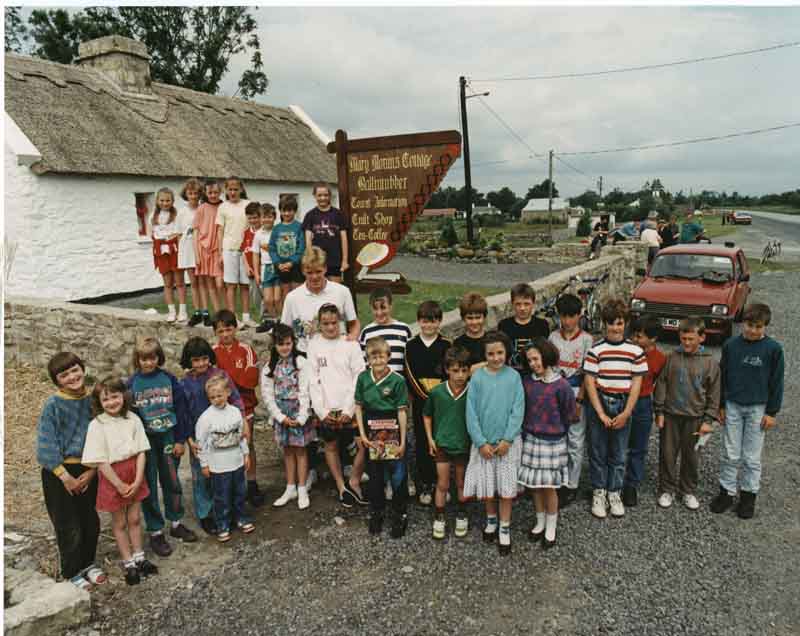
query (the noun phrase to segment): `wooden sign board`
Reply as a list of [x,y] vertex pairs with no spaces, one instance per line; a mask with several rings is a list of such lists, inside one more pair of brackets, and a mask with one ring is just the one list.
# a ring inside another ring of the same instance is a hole
[[328,144],[328,152],[337,154],[338,186],[340,208],[350,221],[351,230],[349,238],[349,268],[344,279],[353,292],[368,291],[377,287],[389,287],[396,293],[408,293],[408,286],[399,274],[374,271],[390,262],[397,252],[402,240],[461,152],[461,135],[457,130],[348,140],[346,133],[339,129],[334,142]]

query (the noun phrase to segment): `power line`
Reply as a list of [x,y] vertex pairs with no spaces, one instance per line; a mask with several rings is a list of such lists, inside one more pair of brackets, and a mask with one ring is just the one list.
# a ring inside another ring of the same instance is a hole
[[545,75],[510,77],[505,77],[478,79],[471,79],[470,82],[493,82],[516,81],[549,80],[587,77],[664,68],[703,62],[713,61],[735,57],[761,53],[787,48],[795,47],[800,45],[800,41],[794,41],[760,48],[734,52],[712,56],[707,56],[656,64],[607,69],[605,70]]
[[585,172],[574,166],[565,160],[560,157],[558,153],[554,154],[554,156],[559,162],[563,164],[577,173],[582,175],[590,179],[594,178]]
[[796,127],[800,127],[800,122],[759,129],[738,132],[722,135],[697,138],[686,140],[636,146],[631,146],[597,150],[564,152],[560,153],[562,156],[593,155],[622,152],[646,150],[669,147],[718,141],[733,138],[766,133]]
[[544,156],[536,152],[501,116],[479,95],[475,95],[483,106],[493,115],[502,126],[530,152],[532,156],[540,159],[546,163]]

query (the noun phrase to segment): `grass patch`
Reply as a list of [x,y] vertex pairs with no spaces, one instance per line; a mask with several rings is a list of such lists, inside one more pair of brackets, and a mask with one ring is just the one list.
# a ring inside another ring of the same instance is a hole
[[[464,293],[472,291],[488,296],[508,291],[508,288],[484,287],[446,283],[435,283],[415,281],[409,281],[412,293],[405,295],[395,295],[393,299],[393,317],[409,324],[416,322],[416,311],[419,304],[426,300],[435,300],[441,305],[444,312],[457,308],[460,300]],[[364,326],[372,320],[369,304],[369,295],[360,293],[357,298],[359,318]]]
[[796,272],[800,271],[800,262],[796,261],[786,262],[779,260],[770,259],[763,266],[760,262],[760,259],[751,257],[747,259],[751,273],[760,273],[776,271]]
[[[723,227],[721,215],[709,216],[711,215],[704,215],[702,219],[702,224],[705,230],[705,234],[710,238],[722,237],[734,233],[736,230],[737,226],[725,224]],[[681,224],[685,221],[685,217],[678,220]]]
[[[416,310],[418,305],[425,300],[437,300],[445,312],[457,308],[461,296],[468,291],[475,291],[486,296],[508,291],[508,288],[485,287],[445,283],[435,283],[415,281],[408,281],[412,291],[407,295],[395,295],[393,316],[397,319],[407,323],[416,322]],[[144,310],[152,307],[162,314],[166,314],[167,307],[163,300],[163,295],[156,296],[149,296],[136,302],[124,303],[127,308]],[[362,325],[372,321],[368,294],[359,294],[357,298],[358,304],[358,312]],[[260,321],[260,303],[255,303],[251,301],[251,315],[255,321]],[[190,316],[194,309],[191,302],[191,294],[187,294],[187,308]],[[237,295],[237,314],[241,316],[241,307]]]
[[746,210],[770,212],[785,214],[800,215],[800,208],[778,205],[763,205],[761,206],[749,206],[745,207],[741,206],[735,206],[735,209],[740,210]]

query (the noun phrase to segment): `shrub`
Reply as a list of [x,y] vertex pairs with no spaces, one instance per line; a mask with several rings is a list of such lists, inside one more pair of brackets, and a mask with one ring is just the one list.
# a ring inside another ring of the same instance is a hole
[[446,222],[443,224],[440,239],[441,243],[448,247],[452,247],[458,243],[458,238],[454,224],[452,219],[446,219]]
[[591,233],[591,215],[589,210],[585,210],[580,219],[577,226],[576,231],[576,237],[588,237]]

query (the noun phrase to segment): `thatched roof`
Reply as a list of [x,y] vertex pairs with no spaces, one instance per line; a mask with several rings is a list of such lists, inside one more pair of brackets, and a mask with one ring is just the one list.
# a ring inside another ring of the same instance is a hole
[[312,130],[291,111],[233,98],[216,96],[153,82],[151,96],[136,96],[122,92],[99,71],[92,68],[59,64],[25,56],[5,54],[5,111],[40,151],[43,160],[31,167],[37,172],[141,175],[163,177],[213,176],[222,177],[233,174],[249,180],[312,182],[321,180],[336,182],[335,160]]

